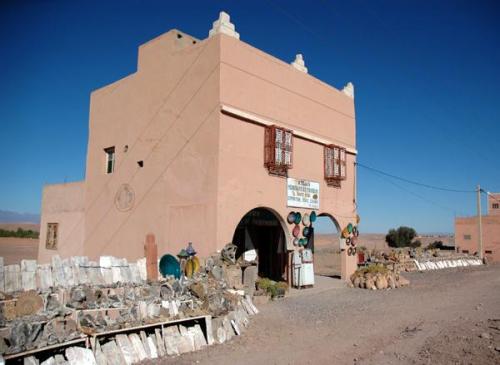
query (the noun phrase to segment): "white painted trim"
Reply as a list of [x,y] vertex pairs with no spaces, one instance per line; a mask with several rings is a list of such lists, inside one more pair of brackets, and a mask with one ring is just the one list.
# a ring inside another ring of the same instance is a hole
[[[263,118],[259,116],[228,105],[221,104],[221,111],[241,118],[246,119],[261,125],[267,126],[276,125],[280,126],[280,124],[274,121]],[[358,153],[356,149],[346,146],[341,143],[331,141],[315,135],[299,130],[293,129],[293,134],[298,137],[305,139],[324,145],[329,145],[333,144],[338,145],[345,148],[348,153],[355,155]],[[289,127],[283,126],[287,129],[291,129]]]

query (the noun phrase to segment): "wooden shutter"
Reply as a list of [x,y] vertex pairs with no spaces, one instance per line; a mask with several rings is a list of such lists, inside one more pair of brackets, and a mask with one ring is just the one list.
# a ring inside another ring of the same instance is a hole
[[264,155],[264,164],[268,169],[270,173],[285,176],[288,169],[292,168],[293,160],[293,131],[282,128],[273,125],[273,126],[266,127],[265,132]]
[[346,153],[345,148],[340,147],[335,145],[324,146],[324,176],[327,184],[331,186],[340,187],[341,181],[346,179],[347,176],[346,171]]

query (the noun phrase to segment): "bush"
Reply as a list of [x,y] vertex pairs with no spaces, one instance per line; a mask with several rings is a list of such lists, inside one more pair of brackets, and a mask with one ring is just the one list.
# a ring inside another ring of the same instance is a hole
[[427,250],[438,249],[443,249],[444,244],[443,243],[443,242],[439,240],[440,241],[435,241],[429,244],[426,248]]
[[25,230],[19,227],[16,231],[12,230],[10,230],[0,229],[0,237],[6,237],[27,238],[35,238],[35,239],[39,238],[39,232],[38,232],[31,230]]
[[417,239],[417,240],[411,242],[409,247],[413,248],[417,248],[422,246],[422,242],[421,241]]
[[262,279],[258,279],[256,283],[258,288],[263,291],[267,293],[271,298],[272,299],[276,298],[276,297],[284,295],[287,290],[288,292],[288,284],[285,282],[278,282],[271,280],[267,278],[260,278]]
[[274,285],[273,283],[274,283],[273,281],[267,278],[259,278],[256,283],[258,288],[262,290],[267,292],[270,287]]
[[382,274],[386,274],[390,271],[384,265],[380,264],[374,264],[366,267],[357,269],[353,275],[354,277],[359,276],[363,276],[367,273],[373,274],[374,275],[378,273]]
[[[386,236],[386,241],[390,247],[396,248],[403,247],[413,247],[412,244],[413,239],[416,237],[417,233],[413,228],[409,227],[401,226],[397,230],[393,229],[389,230],[388,234]],[[419,246],[414,246],[417,247]]]

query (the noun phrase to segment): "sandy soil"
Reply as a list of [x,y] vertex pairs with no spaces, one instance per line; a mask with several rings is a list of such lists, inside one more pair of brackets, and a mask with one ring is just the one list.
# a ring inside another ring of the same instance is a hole
[[[366,247],[368,249],[374,249],[385,250],[390,249],[385,241],[385,234],[361,233],[358,240],[358,245]],[[318,247],[335,246],[335,242],[338,247],[338,242],[336,236],[332,235],[322,234],[315,234],[315,246]],[[439,240],[448,245],[453,245],[454,239],[452,236],[431,236],[422,236],[416,237],[422,242],[422,246],[424,247],[433,242]]]
[[16,230],[19,228],[21,228],[25,230],[31,230],[39,232],[40,228],[40,224],[30,223],[0,223],[0,229],[11,230]]
[[[19,264],[22,259],[36,259],[38,254],[38,239],[37,239],[6,237],[0,237],[0,257],[4,257],[4,265]],[[0,223],[0,229],[11,230],[17,230],[18,227],[27,230],[39,231],[39,224],[25,223]]]
[[22,259],[36,259],[38,254],[38,239],[4,237],[0,237],[0,257],[4,257],[4,265],[19,264]]
[[360,364],[368,365],[383,364],[500,364],[500,264],[488,267],[452,269],[423,273],[406,274],[413,284],[407,288],[385,291],[371,291],[342,287],[309,294],[303,289],[303,294],[261,306],[261,313],[254,317],[249,328],[244,334],[223,345],[216,345],[202,351],[156,362],[163,364]]

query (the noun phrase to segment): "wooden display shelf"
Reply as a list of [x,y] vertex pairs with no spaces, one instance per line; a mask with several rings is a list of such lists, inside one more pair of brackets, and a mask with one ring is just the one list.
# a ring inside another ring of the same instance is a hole
[[136,332],[145,329],[153,327],[161,327],[167,325],[180,324],[184,322],[187,322],[199,320],[204,320],[206,323],[212,317],[209,315],[203,315],[205,316],[186,317],[188,318],[158,322],[138,326],[128,327],[114,330],[110,330],[87,335],[90,337],[98,338],[97,337],[113,335],[118,334],[125,332]]
[[69,346],[80,343],[86,343],[88,336],[83,336],[85,337],[78,338],[73,340],[44,347],[31,350],[29,350],[13,354],[5,355],[4,356],[4,360],[14,359],[19,357],[23,357],[37,353],[55,349]]
[[203,315],[201,316],[189,317],[181,319],[157,322],[143,325],[123,328],[114,330],[110,330],[91,334],[84,335],[80,338],[69,341],[31,350],[24,351],[14,354],[4,355],[4,360],[9,360],[29,356],[34,354],[79,344],[84,344],[85,348],[90,348],[92,343],[95,343],[96,338],[112,336],[118,334],[132,332],[138,332],[145,329],[185,323],[188,322],[204,321],[204,326],[201,328],[205,330],[206,341],[213,344],[213,338],[211,334],[212,330],[211,315]]

